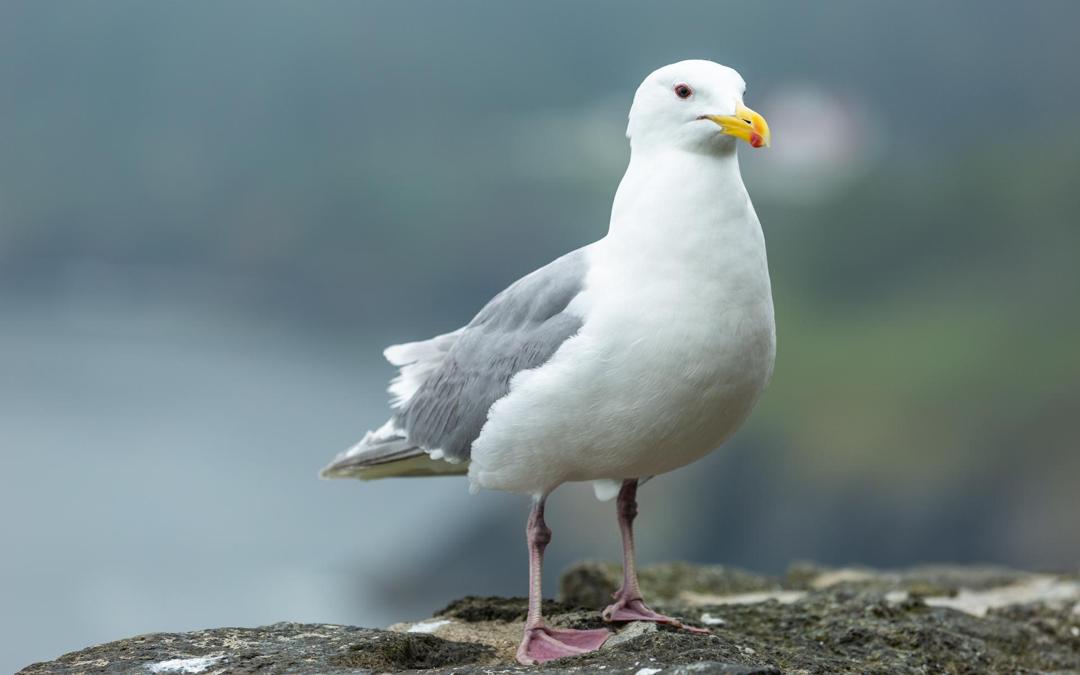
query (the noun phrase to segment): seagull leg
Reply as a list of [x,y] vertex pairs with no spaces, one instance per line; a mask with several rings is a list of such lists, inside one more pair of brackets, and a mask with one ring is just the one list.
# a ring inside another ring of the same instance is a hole
[[544,551],[551,538],[551,532],[544,520],[544,506],[546,499],[545,495],[534,500],[527,527],[530,581],[528,611],[523,638],[516,655],[519,662],[525,665],[533,665],[558,658],[586,653],[598,649],[611,634],[607,629],[586,630],[558,629],[547,626],[543,619],[541,590],[542,562]]
[[607,607],[602,614],[604,620],[610,622],[648,621],[670,625],[693,632],[710,633],[706,630],[686,625],[677,619],[653,611],[644,603],[639,587],[636,566],[633,533],[633,521],[637,515],[636,495],[639,479],[630,479],[623,482],[617,500],[617,511],[623,546],[623,583],[614,595],[615,602]]

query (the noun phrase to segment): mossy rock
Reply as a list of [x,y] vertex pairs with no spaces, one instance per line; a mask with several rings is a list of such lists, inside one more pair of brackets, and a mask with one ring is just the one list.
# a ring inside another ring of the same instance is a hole
[[[602,673],[606,675],[688,675],[692,673],[738,675],[948,674],[953,675],[1080,674],[1080,576],[1036,574],[987,567],[937,566],[884,572],[867,569],[829,569],[806,564],[794,566],[785,578],[770,578],[728,568],[677,563],[643,569],[641,585],[655,608],[710,630],[704,635],[652,624],[634,623],[616,627],[617,633],[598,651],[529,668],[513,662],[526,608],[525,598],[466,597],[439,611],[434,619],[380,630],[333,625],[284,623],[260,628],[224,628],[186,633],[145,635],[93,647],[26,668],[22,673],[346,673],[401,672],[471,675],[503,673]],[[587,563],[569,569],[562,582],[563,602],[544,602],[545,615],[552,625],[579,628],[604,626],[596,608],[605,605],[620,576],[618,565]]]

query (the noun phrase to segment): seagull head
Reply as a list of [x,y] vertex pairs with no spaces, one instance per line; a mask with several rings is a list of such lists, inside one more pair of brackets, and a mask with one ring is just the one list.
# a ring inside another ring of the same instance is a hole
[[651,73],[637,89],[630,112],[627,134],[633,148],[674,148],[716,154],[733,151],[736,139],[745,141],[755,148],[766,147],[770,144],[770,131],[764,117],[747,107],[743,101],[747,83],[734,69],[706,60],[688,60],[665,66]]

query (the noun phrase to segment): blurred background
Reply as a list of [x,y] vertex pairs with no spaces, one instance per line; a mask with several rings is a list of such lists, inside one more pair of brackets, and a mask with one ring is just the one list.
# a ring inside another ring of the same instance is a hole
[[[655,67],[684,58],[707,58],[735,66],[750,84],[746,102],[770,119],[775,146],[767,151],[740,150],[745,177],[768,238],[778,317],[779,350],[775,381],[748,425],[723,451],[642,489],[640,561],[687,559],[780,574],[795,559],[896,567],[924,561],[982,561],[1033,568],[1077,568],[1080,456],[1074,423],[1080,410],[1080,128],[1079,3],[1063,1],[750,3],[398,2],[0,3],[0,605],[0,671],[129,634],[292,620],[378,625],[423,616],[461,594],[525,594],[524,498],[493,493],[470,497],[461,478],[367,483],[318,481],[318,468],[387,417],[382,346],[454,330],[509,281],[605,233],[611,199],[626,162],[625,119],[634,88]],[[613,505],[594,502],[588,486],[567,486],[552,499],[548,594],[561,567],[583,557],[618,559]]]

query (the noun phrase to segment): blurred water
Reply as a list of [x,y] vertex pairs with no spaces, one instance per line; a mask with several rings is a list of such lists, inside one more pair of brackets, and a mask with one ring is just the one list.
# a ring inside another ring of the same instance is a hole
[[173,298],[147,301],[77,290],[47,299],[3,299],[4,330],[0,331],[0,508],[0,534],[7,554],[0,559],[3,606],[0,631],[10,643],[0,652],[0,672],[83,646],[139,633],[223,625],[254,625],[280,620],[376,623],[393,617],[371,605],[365,574],[376,578],[398,555],[413,556],[426,546],[437,545],[444,526],[425,517],[427,500],[438,500],[441,515],[454,523],[456,512],[469,507],[462,484],[438,481],[386,483],[358,490],[355,483],[328,484],[315,478],[319,467],[385,410],[378,386],[361,386],[376,364],[356,362],[357,354],[379,355],[338,340],[290,334],[281,328]]

